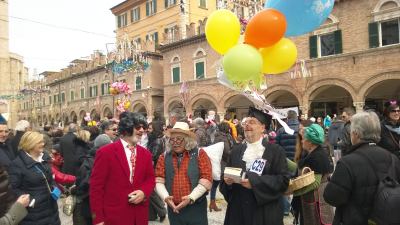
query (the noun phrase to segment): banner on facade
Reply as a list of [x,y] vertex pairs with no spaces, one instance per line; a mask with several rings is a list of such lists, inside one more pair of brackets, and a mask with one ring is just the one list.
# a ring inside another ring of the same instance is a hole
[[[287,114],[289,110],[295,111],[297,114],[298,116],[299,114],[299,112],[298,107],[288,107],[290,108],[276,109],[275,110],[280,119],[282,119],[287,118]],[[275,117],[272,119],[276,119]]]

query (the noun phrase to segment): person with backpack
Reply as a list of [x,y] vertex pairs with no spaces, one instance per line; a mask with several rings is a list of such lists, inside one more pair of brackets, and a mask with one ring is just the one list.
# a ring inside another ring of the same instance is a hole
[[[351,141],[353,145],[348,154],[341,158],[338,162],[335,170],[324,192],[324,198],[327,203],[336,207],[333,225],[366,225],[371,220],[375,221],[377,225],[396,224],[400,224],[400,214],[397,212],[400,207],[399,193],[400,167],[400,162],[392,153],[376,145],[380,141],[381,128],[378,116],[373,112],[362,112],[353,115],[351,122],[350,133]],[[385,177],[390,177],[393,188],[387,187],[382,189]],[[384,196],[390,196],[386,199]]]
[[207,200],[206,196],[212,185],[212,166],[206,152],[202,149],[197,149],[196,135],[190,131],[188,123],[182,122],[176,122],[173,128],[169,132],[169,142],[172,150],[160,156],[156,168],[156,188],[157,194],[168,204],[168,216],[170,224],[177,225],[193,225],[197,224],[208,225],[207,212]]

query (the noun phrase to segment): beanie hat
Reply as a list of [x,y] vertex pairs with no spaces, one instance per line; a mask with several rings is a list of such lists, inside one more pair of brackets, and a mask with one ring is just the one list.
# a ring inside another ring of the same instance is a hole
[[305,139],[313,143],[314,144],[320,145],[324,143],[325,139],[324,132],[323,128],[320,125],[316,124],[312,124],[305,129],[304,135]]
[[97,137],[96,138],[94,141],[94,146],[95,148],[99,148],[103,146],[112,142],[109,136],[105,134],[102,134]]

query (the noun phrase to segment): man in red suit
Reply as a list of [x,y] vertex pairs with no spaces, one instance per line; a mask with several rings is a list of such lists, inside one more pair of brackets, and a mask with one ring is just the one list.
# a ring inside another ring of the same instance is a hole
[[148,225],[149,198],[155,186],[155,178],[152,163],[152,157],[150,152],[137,144],[141,137],[144,131],[143,127],[147,126],[146,120],[141,114],[129,112],[121,116],[118,129],[120,134],[120,140],[102,147],[97,151],[93,168],[90,180],[90,203],[94,225]]

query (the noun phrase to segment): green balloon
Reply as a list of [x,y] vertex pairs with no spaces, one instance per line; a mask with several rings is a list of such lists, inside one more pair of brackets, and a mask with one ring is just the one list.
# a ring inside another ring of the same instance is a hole
[[258,50],[250,45],[246,44],[240,44],[231,48],[224,56],[223,61],[223,65],[224,71],[228,79],[232,81],[243,81],[254,80],[254,78],[260,76],[262,71],[263,61],[262,57]]

